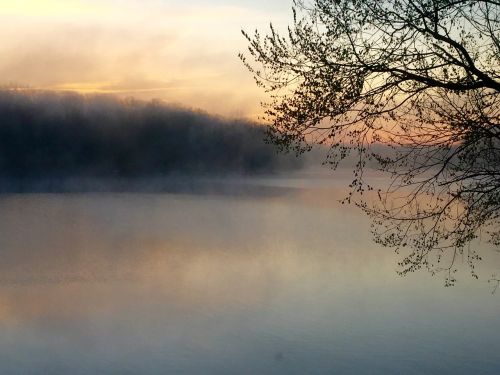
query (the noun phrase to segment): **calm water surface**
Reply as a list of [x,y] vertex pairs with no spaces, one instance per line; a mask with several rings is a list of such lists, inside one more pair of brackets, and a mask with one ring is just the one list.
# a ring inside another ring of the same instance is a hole
[[380,248],[371,243],[369,221],[354,209],[338,205],[339,183],[296,179],[248,180],[235,184],[235,195],[228,191],[190,194],[100,194],[0,195],[0,374],[359,374],[500,374],[500,293],[493,295],[487,277],[500,269],[500,253],[486,251],[479,267],[482,278],[473,282],[466,272],[460,274],[457,287],[444,289],[442,276],[433,277],[423,272],[401,279],[395,272],[398,258],[391,250]]

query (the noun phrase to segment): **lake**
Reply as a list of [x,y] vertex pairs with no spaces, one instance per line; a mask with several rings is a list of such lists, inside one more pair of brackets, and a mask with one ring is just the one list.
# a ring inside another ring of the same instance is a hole
[[487,278],[500,269],[500,253],[484,249],[484,260],[477,265],[481,278],[474,281],[466,271],[459,273],[456,287],[444,288],[444,275],[432,276],[424,271],[402,278],[396,274],[398,255],[371,242],[370,220],[353,207],[339,205],[346,180],[300,175],[289,177],[231,179],[197,185],[195,180],[188,191],[126,193],[0,194],[0,374],[382,374],[500,374],[500,290],[494,295]]

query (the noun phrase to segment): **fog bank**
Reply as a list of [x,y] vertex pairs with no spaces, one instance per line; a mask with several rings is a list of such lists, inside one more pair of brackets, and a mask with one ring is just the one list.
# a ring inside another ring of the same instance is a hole
[[264,143],[264,128],[245,120],[231,120],[213,116],[202,112],[171,106],[157,101],[143,102],[131,99],[123,100],[108,96],[85,96],[71,93],[24,92],[0,90],[0,179],[34,179],[87,177],[124,178],[151,177],[178,175],[216,175],[269,173],[299,168],[300,161],[292,155],[279,155],[273,146]]

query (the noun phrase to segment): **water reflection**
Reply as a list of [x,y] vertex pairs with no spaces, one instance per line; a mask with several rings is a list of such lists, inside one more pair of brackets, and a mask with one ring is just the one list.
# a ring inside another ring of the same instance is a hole
[[[296,189],[293,193],[258,196],[233,195],[105,194],[4,196],[0,201],[0,372],[4,374],[280,374],[388,374],[471,373],[496,374],[500,368],[498,335],[500,298],[490,295],[489,284],[464,278],[456,288],[443,289],[442,280],[422,274],[400,279],[394,272],[396,259],[392,252],[373,246],[369,236],[369,222],[355,211],[340,209],[331,186],[314,189]],[[490,254],[485,268],[498,264],[498,254]]]

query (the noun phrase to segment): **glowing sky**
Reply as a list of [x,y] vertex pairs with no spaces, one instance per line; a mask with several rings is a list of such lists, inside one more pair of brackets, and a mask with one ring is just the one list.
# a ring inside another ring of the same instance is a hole
[[25,85],[35,88],[55,90],[59,89],[110,93],[144,99],[158,98],[167,101],[224,115],[254,117],[261,112],[260,105],[263,95],[237,57],[238,52],[246,51],[246,43],[239,30],[265,29],[271,20],[278,25],[285,25],[291,18],[291,0],[101,0],[0,0],[0,85]]

